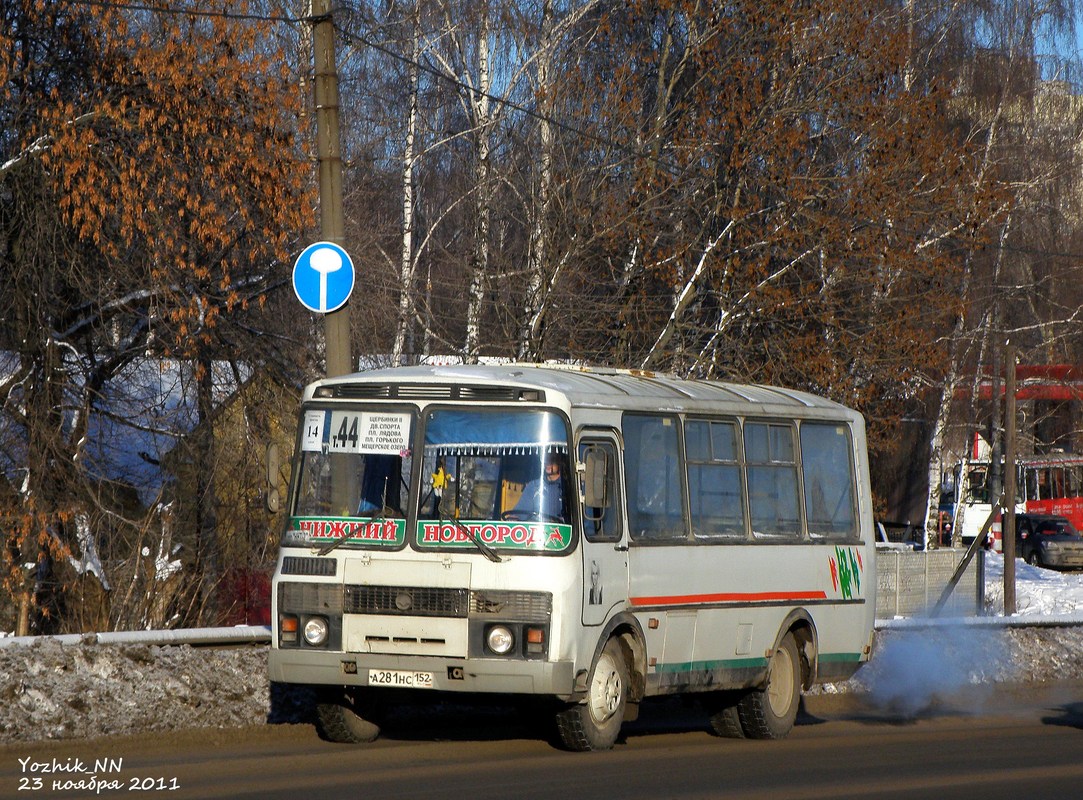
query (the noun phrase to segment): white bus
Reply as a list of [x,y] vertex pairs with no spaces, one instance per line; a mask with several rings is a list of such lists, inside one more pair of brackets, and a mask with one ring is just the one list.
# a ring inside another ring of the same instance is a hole
[[718,735],[779,739],[794,725],[802,688],[850,677],[870,656],[875,608],[875,542],[863,419],[855,412],[817,396],[776,388],[679,379],[640,371],[510,365],[395,368],[319,381],[304,391],[285,531],[273,584],[270,680],[318,688],[317,722],[325,739],[366,742],[378,736],[381,716],[397,703],[434,701],[448,693],[549,697],[562,743],[572,750],[609,749],[647,696],[699,692]]

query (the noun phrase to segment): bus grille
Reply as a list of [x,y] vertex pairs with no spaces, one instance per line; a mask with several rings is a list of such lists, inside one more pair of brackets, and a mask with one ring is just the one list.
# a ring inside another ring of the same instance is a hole
[[342,598],[341,585],[334,583],[303,583],[281,582],[279,586],[279,610],[289,613],[342,613]]
[[337,563],[334,559],[292,556],[287,556],[283,558],[281,574],[316,576],[332,576],[336,574]]
[[471,592],[471,616],[497,615],[503,619],[530,622],[546,622],[550,619],[552,604],[552,595],[548,593],[513,591],[499,591],[491,590]]
[[552,595],[548,593],[491,590],[469,592],[465,589],[396,586],[346,585],[344,593],[344,612],[355,614],[423,616],[454,618],[489,616],[497,616],[505,620],[532,622],[547,622],[552,614]]
[[514,402],[522,400],[544,401],[544,392],[507,386],[493,386],[429,384],[336,384],[331,387],[333,398],[344,399],[458,400],[489,402]]
[[344,609],[346,613],[446,617],[466,617],[468,591],[464,589],[359,585],[346,585],[344,595]]

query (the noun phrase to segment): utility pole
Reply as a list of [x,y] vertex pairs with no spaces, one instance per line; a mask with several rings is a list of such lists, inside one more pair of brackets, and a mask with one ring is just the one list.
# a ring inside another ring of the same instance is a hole
[[[313,27],[314,83],[320,211],[320,235],[322,240],[345,247],[344,215],[342,201],[342,166],[339,121],[339,94],[331,0],[311,0],[311,19]],[[349,307],[348,303],[341,308],[325,315],[325,371],[328,378],[354,372],[350,343]]]
[[1004,562],[1004,617],[1013,616],[1016,610],[1015,551],[1015,506],[1017,475],[1016,466],[1016,361],[1014,345],[1008,344],[1005,349],[1005,446],[1004,505],[1002,519],[1002,547]]

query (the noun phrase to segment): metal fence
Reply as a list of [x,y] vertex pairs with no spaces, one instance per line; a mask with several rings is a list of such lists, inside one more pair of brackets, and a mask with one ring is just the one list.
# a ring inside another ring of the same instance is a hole
[[123,631],[45,636],[0,637],[0,647],[31,645],[39,641],[48,639],[66,645],[127,644],[165,645],[222,646],[270,643],[270,628],[266,626],[244,626],[164,630]]
[[[944,548],[922,552],[883,550],[877,551],[877,619],[887,619],[925,615],[935,607],[965,554],[965,550]],[[984,604],[984,553],[980,550],[971,561],[939,613],[940,617],[981,615]]]

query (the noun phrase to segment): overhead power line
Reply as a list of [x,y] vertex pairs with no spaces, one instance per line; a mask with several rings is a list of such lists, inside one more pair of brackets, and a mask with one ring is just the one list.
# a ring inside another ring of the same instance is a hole
[[479,89],[435,67],[395,51],[370,39],[363,35],[346,30],[336,24],[336,30],[346,39],[363,45],[400,62],[414,67],[447,83],[538,120],[547,122],[573,135],[605,145],[631,156],[655,163],[674,174],[679,173],[679,168],[676,164],[654,155],[642,149],[633,147],[608,137],[601,136],[542,113],[508,99]]
[[[535,119],[546,122],[568,133],[612,148],[627,155],[654,163],[673,174],[679,173],[679,166],[647,151],[607,137],[596,134],[503,97],[482,91],[430,65],[394,51],[362,34],[343,28],[336,21],[335,30],[347,40],[371,49],[407,65],[411,65],[437,79]],[[318,21],[317,17],[260,14],[193,8],[159,6],[143,3],[128,3],[115,0],[65,0],[70,6],[85,6],[178,16],[268,22],[293,25]]]
[[70,6],[87,6],[100,8],[153,13],[174,16],[187,16],[201,18],[221,18],[242,21],[256,21],[295,24],[312,21],[311,17],[297,17],[281,15],[212,10],[208,9],[160,6],[138,3],[127,3],[114,0],[61,0]]

